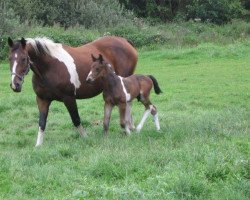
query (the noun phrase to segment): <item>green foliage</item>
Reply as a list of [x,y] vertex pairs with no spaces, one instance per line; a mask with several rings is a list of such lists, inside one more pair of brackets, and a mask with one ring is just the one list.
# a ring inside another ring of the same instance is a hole
[[250,35],[250,23],[242,21],[234,21],[225,25],[220,26],[209,23],[204,24],[191,21],[189,22],[182,22],[163,25],[149,26],[142,19],[135,18],[133,22],[129,25],[122,24],[112,28],[97,30],[93,30],[87,29],[81,26],[77,26],[66,29],[55,24],[53,27],[31,26],[25,25],[11,34],[5,33],[6,34],[2,39],[2,44],[3,48],[1,49],[0,56],[2,60],[7,59],[8,48],[7,43],[7,37],[10,36],[15,39],[19,39],[22,37],[33,37],[44,36],[52,39],[57,42],[74,46],[78,46],[94,40],[99,37],[106,35],[115,35],[124,37],[132,41],[137,48],[157,48],[161,46],[173,48],[171,47],[195,46],[203,42],[209,42],[217,44],[227,44],[236,41],[240,41],[248,39]]
[[231,21],[231,20],[239,17],[243,15],[244,10],[240,0],[208,0],[210,1],[204,0],[192,0],[192,2],[188,5],[187,6],[187,18],[190,19],[199,18],[203,21],[207,21],[219,24],[222,24]]
[[11,6],[14,10],[20,17],[21,22],[37,22],[43,25],[50,26],[55,24],[59,24],[64,27],[68,27],[73,26],[80,24],[86,28],[101,28],[114,26],[120,23],[125,23],[131,18],[131,14],[123,9],[123,7],[115,0],[106,0],[102,1],[94,0],[70,0],[72,1],[64,0],[32,0],[34,1],[27,0],[23,0],[15,1],[11,0],[10,3]]
[[201,18],[202,21],[209,21],[218,24],[226,23],[236,18],[242,17],[245,12],[244,8],[248,10],[248,5],[247,1],[242,0],[190,0],[192,1],[184,0],[160,0],[162,1],[150,0],[147,1],[143,0],[137,1],[133,0],[119,0],[126,8],[132,10],[140,17],[148,18],[152,18],[155,20],[159,20],[162,22],[177,20],[186,20],[198,18]]
[[47,37],[52,39],[56,42],[66,44],[72,46],[79,46],[94,40],[95,39],[99,37],[100,37],[100,33],[98,31],[90,30],[86,29],[82,27],[78,27],[65,29],[62,27],[56,25],[52,27],[41,27],[37,26],[33,28],[31,28],[25,33],[24,37],[29,37],[34,38],[39,36],[40,37]]
[[8,2],[6,2],[0,1],[0,43],[0,60],[6,58],[7,50],[6,42],[7,40],[8,35],[18,35],[16,34],[22,32],[22,28],[20,24],[19,17],[14,14],[13,9],[10,9],[8,6]]

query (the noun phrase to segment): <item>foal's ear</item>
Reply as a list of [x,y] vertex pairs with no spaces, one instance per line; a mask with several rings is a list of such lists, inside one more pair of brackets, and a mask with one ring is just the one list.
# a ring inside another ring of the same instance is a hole
[[99,55],[99,56],[98,60],[100,61],[101,64],[104,60],[103,57],[100,53]]
[[94,62],[98,59],[97,58],[96,59],[92,53],[91,55],[93,63]]
[[21,44],[24,49],[26,45],[26,41],[22,36],[21,40]]
[[14,44],[12,39],[9,37],[8,38],[8,43],[9,47],[13,47]]

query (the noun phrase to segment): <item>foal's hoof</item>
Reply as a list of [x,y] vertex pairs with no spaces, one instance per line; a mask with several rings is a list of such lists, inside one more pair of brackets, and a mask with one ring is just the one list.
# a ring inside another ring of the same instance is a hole
[[137,127],[136,130],[137,133],[140,133],[141,130],[142,129]]

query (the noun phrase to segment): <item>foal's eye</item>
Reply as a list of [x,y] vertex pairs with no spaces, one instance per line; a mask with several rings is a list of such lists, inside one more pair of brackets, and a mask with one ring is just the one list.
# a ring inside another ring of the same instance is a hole
[[23,63],[25,63],[26,59],[27,58],[22,58],[21,61]]

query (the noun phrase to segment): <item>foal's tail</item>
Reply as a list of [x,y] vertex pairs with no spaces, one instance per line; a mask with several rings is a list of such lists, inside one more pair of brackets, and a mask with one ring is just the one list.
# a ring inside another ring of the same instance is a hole
[[162,93],[162,92],[156,79],[154,79],[156,78],[151,75],[148,75],[148,76],[152,81],[154,86],[154,90],[156,94],[158,94]]

